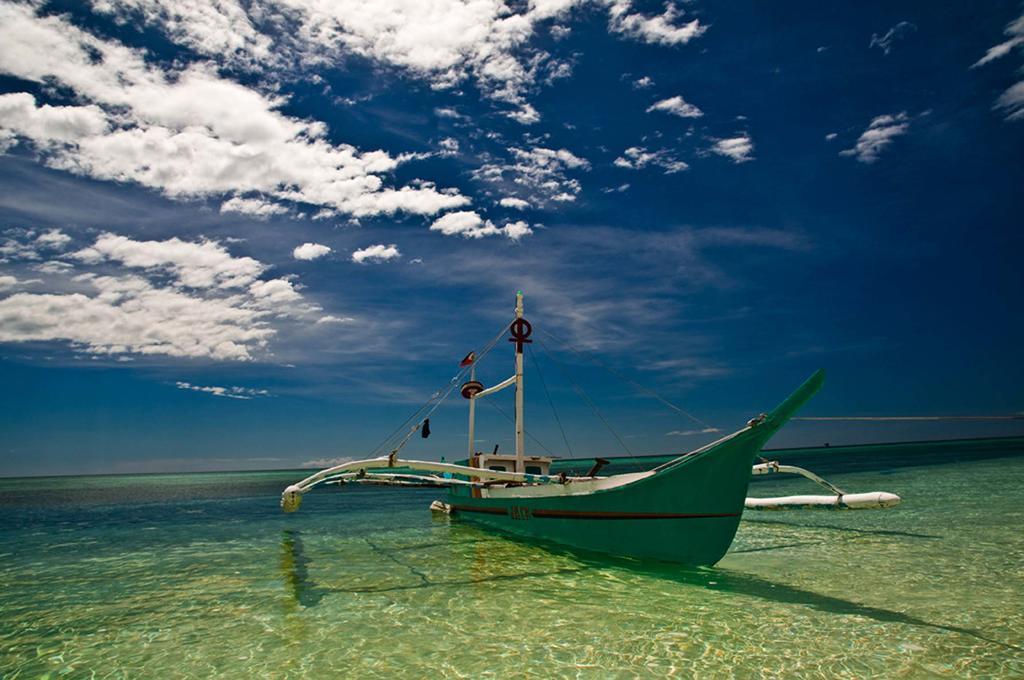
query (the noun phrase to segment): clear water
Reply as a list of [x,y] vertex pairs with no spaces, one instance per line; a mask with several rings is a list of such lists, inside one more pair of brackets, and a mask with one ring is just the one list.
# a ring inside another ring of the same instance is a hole
[[[309,496],[299,514],[286,516],[278,510],[278,493],[296,473],[249,473],[0,480],[0,673],[1,677],[386,677],[823,677],[1024,677],[1024,457],[833,474],[834,481],[857,491],[884,490],[902,494],[904,505],[890,511],[747,513],[731,553],[714,569],[691,570],[556,551],[491,535],[467,525],[432,518],[426,507],[436,490],[335,489]],[[754,483],[756,495],[812,492],[805,481]]]

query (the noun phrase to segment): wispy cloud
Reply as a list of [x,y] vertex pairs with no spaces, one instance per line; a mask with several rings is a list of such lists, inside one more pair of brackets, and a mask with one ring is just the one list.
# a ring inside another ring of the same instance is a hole
[[877,161],[882,151],[892,144],[894,139],[904,134],[909,130],[910,121],[905,111],[895,114],[890,114],[878,116],[873,119],[866,130],[860,135],[854,147],[840,151],[840,155],[854,157],[862,163],[870,164]]
[[[560,334],[578,347],[613,352],[642,343],[657,346],[662,339],[676,351],[680,351],[676,329],[688,295],[707,289],[725,290],[740,285],[735,273],[719,267],[712,252],[728,249],[763,249],[796,252],[809,248],[803,236],[786,230],[745,228],[685,229],[643,232],[592,225],[548,230],[543,241],[525,242],[521,247],[497,252],[476,247],[469,258],[464,252],[436,253],[414,270],[424,280],[454,284],[473,279],[479,297],[498,300],[509,290],[523,289],[529,297],[531,309],[540,310],[551,328],[561,328]],[[688,380],[719,376],[725,369],[714,361],[702,360],[684,366],[677,357],[661,355],[646,361],[676,361],[658,365],[666,376]],[[625,277],[609,277],[608,263],[629,274]]]
[[237,196],[222,203],[220,207],[220,213],[235,213],[247,215],[259,218],[267,218],[271,216],[285,214],[290,211],[284,206],[258,198],[245,198]]
[[713,153],[729,158],[735,163],[739,164],[753,160],[752,154],[754,147],[753,143],[750,137],[745,133],[733,137],[720,139],[716,140],[709,150]]
[[708,434],[721,432],[720,428],[708,427],[709,428],[685,430],[676,430],[665,432],[666,436],[688,436],[700,434]]
[[473,177],[480,181],[495,185],[508,192],[527,191],[534,203],[556,203],[574,201],[581,190],[581,183],[570,174],[588,171],[591,167],[589,161],[564,148],[557,149],[536,146],[527,148],[513,147],[508,150],[512,160],[505,162],[492,162],[483,164],[473,172]]
[[889,54],[897,42],[904,39],[909,35],[917,31],[917,26],[911,22],[901,21],[881,35],[873,34],[869,44],[870,48],[877,48],[887,55]]
[[696,106],[685,101],[682,96],[677,95],[656,102],[646,109],[646,113],[657,112],[662,112],[667,113],[684,118],[697,118],[703,116],[703,112]]
[[332,467],[353,461],[354,459],[350,457],[334,457],[332,458],[321,458],[304,461],[299,466],[303,468],[316,468],[318,469]]
[[[972,68],[977,68],[1005,56],[1015,49],[1024,46],[1024,14],[1022,14],[1007,25],[1004,32],[1008,39],[988,49],[985,55],[972,65]],[[1004,110],[1007,120],[1019,120],[1024,119],[1024,80],[1020,80],[1011,86],[998,97],[993,108]]]
[[613,164],[618,167],[629,169],[642,169],[650,165],[662,168],[665,174],[673,174],[688,169],[689,165],[685,162],[678,159],[667,149],[652,151],[642,147],[631,147],[624,150],[622,155],[616,158]]
[[226,387],[220,386],[202,386],[183,381],[175,382],[176,388],[210,394],[214,396],[243,400],[249,400],[258,397],[264,397],[270,394],[268,390],[233,386]]

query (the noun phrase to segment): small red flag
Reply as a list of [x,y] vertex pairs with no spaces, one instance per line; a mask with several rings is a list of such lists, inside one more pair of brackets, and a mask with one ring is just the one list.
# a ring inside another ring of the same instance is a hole
[[470,351],[461,361],[459,365],[460,367],[464,367],[468,366],[472,364],[476,361],[476,357],[475,352]]

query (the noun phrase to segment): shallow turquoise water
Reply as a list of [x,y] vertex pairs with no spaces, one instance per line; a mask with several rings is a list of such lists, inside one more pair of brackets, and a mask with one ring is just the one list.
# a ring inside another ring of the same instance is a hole
[[[857,491],[886,490],[903,495],[904,504],[890,511],[747,513],[731,553],[714,569],[693,570],[556,551],[491,535],[471,526],[432,518],[426,507],[439,493],[433,490],[333,489],[307,497],[300,514],[285,516],[278,510],[279,491],[296,473],[202,474],[0,480],[0,677],[321,677],[332,673],[342,677],[636,677],[1024,677],[1024,508],[1024,456],[830,475],[835,482]],[[812,492],[805,481],[762,481],[751,486],[754,495]]]

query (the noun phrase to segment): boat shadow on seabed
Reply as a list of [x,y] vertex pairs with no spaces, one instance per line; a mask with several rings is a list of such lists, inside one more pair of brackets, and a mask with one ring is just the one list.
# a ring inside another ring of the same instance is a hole
[[[549,569],[493,573],[502,565],[490,564],[486,574],[455,579],[433,579],[416,565],[402,558],[403,552],[430,548],[490,544],[507,540],[471,527],[452,527],[455,540],[386,547],[365,539],[370,549],[411,573],[416,582],[398,585],[324,588],[312,582],[308,574],[309,559],[306,555],[299,530],[283,531],[281,550],[281,573],[293,606],[314,607],[328,594],[367,594],[426,588],[464,587],[476,584],[495,583],[565,574],[576,574],[612,568],[693,587],[757,598],[780,604],[802,606],[830,614],[861,616],[878,622],[911,625],[965,635],[1017,652],[1024,652],[1021,647],[990,638],[978,630],[932,622],[897,611],[871,606],[767,580],[751,574],[718,567],[690,567],[655,561],[644,561],[576,550],[557,544],[545,544],[541,549],[567,559],[575,565]],[[486,555],[488,550],[474,550],[477,560]],[[938,538],[922,534],[921,538]]]

